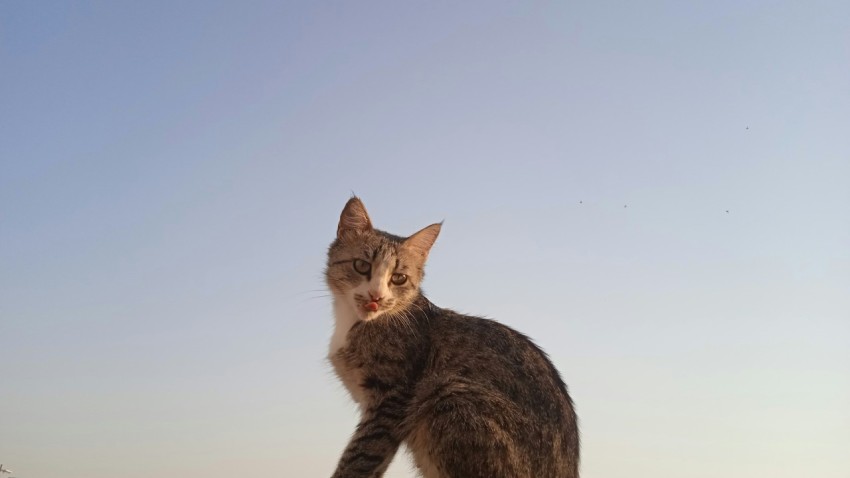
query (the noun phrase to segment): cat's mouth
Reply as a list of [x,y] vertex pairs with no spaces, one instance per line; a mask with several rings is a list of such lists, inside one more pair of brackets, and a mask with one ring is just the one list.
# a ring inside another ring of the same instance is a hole
[[368,302],[361,302],[357,304],[358,314],[361,320],[371,320],[386,312],[387,308],[385,304],[373,300]]
[[375,318],[386,310],[386,307],[382,304],[376,301],[368,301],[370,302],[365,302],[360,305],[361,317],[365,320],[371,320]]
[[397,307],[398,302],[397,298],[389,296],[377,297],[373,294],[368,295],[356,293],[353,297],[351,304],[354,308],[357,315],[360,319],[365,321],[372,320],[383,314],[393,310]]
[[371,301],[369,302],[364,304],[363,307],[366,311],[371,312],[375,312],[379,310],[380,306],[377,301]]
[[355,305],[358,310],[357,311],[362,320],[370,320],[383,313],[392,305],[392,301],[374,300],[369,300],[369,298],[355,297]]

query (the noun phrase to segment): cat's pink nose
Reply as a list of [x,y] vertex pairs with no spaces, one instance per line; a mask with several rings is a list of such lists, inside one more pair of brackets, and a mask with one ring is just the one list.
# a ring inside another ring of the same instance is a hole
[[374,302],[378,302],[382,300],[382,296],[377,292],[373,291],[369,291],[369,296]]

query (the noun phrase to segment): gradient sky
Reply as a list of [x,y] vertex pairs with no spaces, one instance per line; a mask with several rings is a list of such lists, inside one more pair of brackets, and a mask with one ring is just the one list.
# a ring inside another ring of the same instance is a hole
[[[21,478],[250,477],[329,476],[356,422],[356,410],[324,360],[333,323],[321,273],[340,210],[353,190],[363,199],[377,227],[403,235],[443,219],[443,231],[431,255],[425,289],[436,304],[500,320],[534,337],[558,365],[576,401],[583,434],[583,477],[846,478],[850,472],[850,89],[850,2],[841,1],[457,2],[63,2],[6,0],[0,7],[0,460]],[[387,477],[413,477],[406,456],[399,454]]]

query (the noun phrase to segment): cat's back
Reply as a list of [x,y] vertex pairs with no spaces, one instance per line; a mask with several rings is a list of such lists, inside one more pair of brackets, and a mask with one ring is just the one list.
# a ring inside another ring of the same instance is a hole
[[431,373],[466,384],[474,385],[530,408],[529,413],[541,412],[551,419],[550,412],[564,406],[572,406],[566,387],[557,370],[543,350],[524,334],[495,320],[462,314],[448,309],[438,309],[432,320],[431,332],[432,338]]
[[568,477],[577,476],[578,452],[578,433],[575,413],[564,383],[545,353],[523,334],[494,320],[460,314],[446,309],[436,309],[429,319],[430,352],[427,367],[417,390],[417,424],[428,424],[412,433],[414,449],[438,448],[446,465],[455,469],[451,476],[509,476]]

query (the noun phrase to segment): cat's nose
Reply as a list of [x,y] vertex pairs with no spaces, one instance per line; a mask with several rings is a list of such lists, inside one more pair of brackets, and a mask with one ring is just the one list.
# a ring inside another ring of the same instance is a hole
[[371,291],[368,292],[370,297],[374,302],[378,302],[382,300],[382,295],[378,292],[369,290]]

